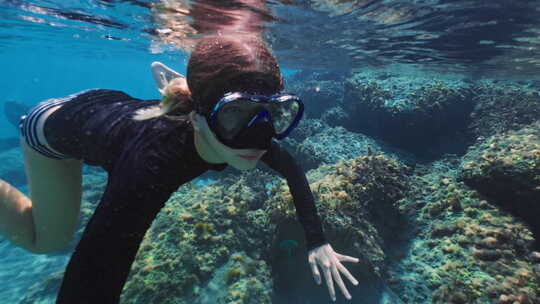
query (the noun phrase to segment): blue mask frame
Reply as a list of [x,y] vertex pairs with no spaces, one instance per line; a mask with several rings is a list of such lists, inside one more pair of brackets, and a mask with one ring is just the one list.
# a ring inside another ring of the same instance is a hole
[[[304,113],[304,105],[300,98],[295,95],[283,93],[276,94],[268,96],[264,95],[256,95],[239,92],[231,92],[224,95],[213,108],[209,116],[211,121],[215,121],[220,110],[226,104],[234,101],[245,100],[256,103],[280,103],[293,101],[298,103],[298,110],[295,117],[287,128],[280,133],[275,133],[275,138],[280,140],[288,136],[298,124],[302,118]],[[274,119],[268,110],[263,109],[254,115],[244,127],[247,128],[261,122],[270,122],[273,126],[275,122]]]

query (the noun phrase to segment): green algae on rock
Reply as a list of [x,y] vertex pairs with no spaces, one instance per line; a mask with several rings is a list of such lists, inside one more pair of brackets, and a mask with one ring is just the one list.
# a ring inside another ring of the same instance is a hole
[[320,132],[306,139],[295,146],[295,154],[302,164],[303,168],[308,169],[316,168],[324,164],[333,164],[339,161],[343,161],[373,152],[377,152],[381,151],[380,145],[374,140],[366,136],[348,131],[342,127],[328,127]]
[[493,203],[482,198],[480,194],[458,180],[456,174],[460,161],[435,162],[430,168],[419,170],[412,180],[409,195],[400,201],[400,208],[412,216],[417,228],[417,235],[412,241],[409,251],[403,260],[390,267],[391,282],[395,289],[402,290],[400,294],[406,303],[433,303],[437,304],[450,303],[537,303],[540,299],[540,280],[536,261],[534,257],[538,255],[533,249],[533,240],[531,230],[518,219],[510,215]]
[[[122,296],[122,303],[134,303],[149,302],[172,303],[270,303],[269,294],[272,288],[268,265],[259,258],[269,248],[270,236],[264,221],[260,221],[257,209],[251,205],[261,204],[258,200],[266,200],[265,183],[270,183],[273,178],[256,169],[241,176],[225,178],[219,182],[200,188],[192,184],[184,185],[171,198],[156,219],[144,239],[132,268],[130,278],[126,284]],[[263,186],[250,186],[261,182]],[[251,302],[255,299],[261,302]],[[217,283],[220,287],[216,289]]]
[[[345,112],[349,114],[349,119],[344,123],[348,129],[379,138],[397,147],[416,153],[429,156],[431,150],[435,149],[437,145],[445,144],[449,137],[459,138],[466,129],[473,106],[470,90],[462,83],[459,87],[446,82],[426,79],[422,84],[414,83],[412,88],[407,87],[409,81],[405,81],[389,86],[390,81],[370,80],[353,76],[345,82],[344,101]],[[447,138],[443,142],[442,138]]]
[[[349,255],[362,257],[376,271],[384,268],[384,238],[399,231],[399,226],[405,224],[393,203],[402,197],[408,183],[407,168],[399,162],[382,154],[361,156],[347,161],[341,161],[336,164],[323,166],[308,173],[308,178],[311,182],[310,186],[318,204],[318,209],[322,219],[325,232],[336,250],[343,250]],[[291,195],[285,182],[281,181],[273,190],[269,203],[265,205],[265,213],[269,215],[271,223],[278,225],[286,219],[295,219],[295,213]]]
[[[285,219],[296,219],[288,187],[285,182],[255,169],[201,188],[185,184],[169,201],[152,225],[141,246],[122,296],[122,303],[158,302],[163,303],[203,303],[216,282],[221,281],[223,293],[215,296],[225,303],[267,303],[272,290],[272,278],[269,271],[272,262],[268,257],[271,251],[274,233]],[[311,171],[308,175],[329,237],[336,249],[347,248],[345,254],[367,257],[366,267],[371,271],[379,272],[384,271],[384,242],[385,226],[374,209],[382,208],[388,211],[388,217],[392,217],[393,203],[400,198],[407,183],[406,168],[396,160],[382,155],[360,157]],[[366,268],[358,268],[351,271],[366,271]],[[298,248],[304,246],[303,241],[297,244]],[[254,267],[262,270],[254,271]]]
[[526,90],[523,86],[511,85],[502,85],[498,83],[485,82],[472,88],[475,107],[471,115],[471,122],[468,129],[473,138],[482,137],[488,137],[496,134],[519,129],[540,119],[540,96],[536,90]]
[[468,185],[493,198],[520,200],[540,200],[540,122],[518,130],[492,136],[472,147],[463,158],[461,177]]
[[463,158],[460,178],[469,186],[477,190],[499,204],[502,208],[523,219],[531,226],[536,236],[540,236],[540,225],[537,218],[540,210],[540,123],[533,124],[514,131],[494,135],[474,145]]

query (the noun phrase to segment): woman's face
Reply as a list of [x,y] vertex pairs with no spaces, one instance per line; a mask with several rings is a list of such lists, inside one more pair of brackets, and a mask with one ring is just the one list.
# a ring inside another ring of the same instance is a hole
[[209,127],[205,117],[194,113],[191,113],[190,118],[194,127],[195,131],[205,143],[202,149],[211,149],[220,160],[237,169],[242,170],[246,170],[254,168],[263,155],[267,152],[267,150],[253,149],[234,149],[225,145],[219,141]]

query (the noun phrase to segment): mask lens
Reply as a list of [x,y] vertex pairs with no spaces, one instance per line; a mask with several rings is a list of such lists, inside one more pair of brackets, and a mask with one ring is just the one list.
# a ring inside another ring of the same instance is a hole
[[250,101],[241,99],[231,102],[225,104],[219,111],[217,117],[218,123],[222,131],[222,136],[226,138],[233,138],[249,121],[256,113],[256,106]]
[[286,131],[293,123],[295,119],[298,114],[300,108],[299,103],[295,100],[286,101],[277,103],[272,103],[268,105],[268,110],[270,113],[273,124],[277,134],[280,134]]

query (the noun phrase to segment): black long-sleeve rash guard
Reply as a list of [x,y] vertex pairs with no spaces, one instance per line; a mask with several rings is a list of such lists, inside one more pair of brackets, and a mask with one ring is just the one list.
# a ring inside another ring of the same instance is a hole
[[[193,129],[189,120],[180,116],[165,116],[143,121],[132,120],[135,110],[158,104],[158,100],[137,100],[120,91],[95,89],[77,94],[47,119],[44,130],[47,141],[57,151],[81,160],[90,165],[101,166],[108,172],[108,183],[100,202],[67,266],[57,303],[117,303],[142,239],[159,211],[177,188],[208,170],[223,170],[227,164],[210,164],[201,159],[195,149]],[[308,250],[322,245],[326,242],[312,196],[304,172],[289,154],[276,141],[262,159],[270,167],[287,179],[295,203],[298,219],[304,227]]]

